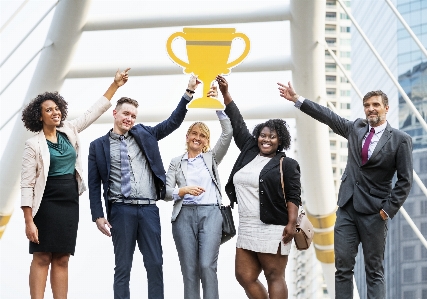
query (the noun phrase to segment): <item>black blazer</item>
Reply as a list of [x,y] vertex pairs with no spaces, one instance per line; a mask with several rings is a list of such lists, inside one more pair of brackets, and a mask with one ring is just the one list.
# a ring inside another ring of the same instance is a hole
[[[165,171],[159,149],[158,142],[178,128],[183,121],[187,112],[186,106],[188,102],[183,96],[178,105],[169,118],[153,127],[140,124],[135,125],[129,132],[134,138],[140,148],[145,154],[154,178],[157,198],[154,200],[164,199],[166,192],[165,183],[166,185],[166,178]],[[109,217],[109,203],[108,198],[110,165],[110,149],[109,132],[107,134],[91,142],[89,150],[88,165],[88,171],[89,193],[90,205],[93,221],[100,217],[104,217],[101,200],[101,184],[103,188],[103,195],[108,219]]]
[[[260,220],[266,224],[287,225],[288,221],[288,214],[281,186],[280,171],[280,158],[284,156],[283,170],[285,191],[286,193],[286,201],[291,202],[297,206],[301,205],[301,194],[300,171],[298,162],[293,159],[286,157],[285,152],[278,152],[266,165],[262,170],[259,177]],[[257,142],[247,128],[242,116],[234,101],[233,101],[226,106],[225,112],[230,118],[233,129],[233,136],[236,144],[241,152],[234,165],[225,188],[225,190],[229,198],[232,208],[237,200],[233,178],[236,172],[253,160],[260,152]]]

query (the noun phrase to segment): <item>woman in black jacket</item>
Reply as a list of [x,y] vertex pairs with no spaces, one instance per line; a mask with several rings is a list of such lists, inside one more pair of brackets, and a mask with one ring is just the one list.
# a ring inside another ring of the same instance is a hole
[[[248,130],[239,110],[228,92],[228,84],[224,77],[218,75],[216,79],[223,96],[226,107],[225,112],[231,121],[235,143],[241,152],[234,165],[225,189],[232,205],[239,202],[239,222],[238,237],[236,247],[235,274],[238,281],[245,290],[248,298],[259,299],[279,299],[287,298],[287,288],[284,275],[292,240],[295,234],[298,208],[301,203],[300,167],[295,160],[288,158],[282,150],[289,149],[291,138],[285,121],[278,119],[272,119],[257,125],[252,134]],[[283,164],[284,186],[286,198],[286,203],[282,192],[279,164],[283,156]],[[258,279],[260,272],[264,271],[268,286],[268,292]]]

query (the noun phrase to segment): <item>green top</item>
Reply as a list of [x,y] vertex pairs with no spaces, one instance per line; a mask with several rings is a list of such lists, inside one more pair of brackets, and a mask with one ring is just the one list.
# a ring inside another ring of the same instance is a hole
[[76,152],[65,134],[57,131],[57,143],[53,143],[46,139],[50,154],[50,165],[49,169],[48,176],[56,176],[75,173]]

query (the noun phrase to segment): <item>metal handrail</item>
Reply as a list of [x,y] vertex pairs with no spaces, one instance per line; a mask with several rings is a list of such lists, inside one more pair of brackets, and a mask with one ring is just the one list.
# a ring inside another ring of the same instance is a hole
[[410,99],[399,83],[393,75],[390,70],[376,50],[365,34],[356,21],[345,5],[342,0],[336,0],[341,6],[352,22],[354,26],[358,31],[382,66],[399,91],[409,108],[420,123],[426,132],[427,130],[427,122],[423,118]]
[[424,54],[427,58],[427,51],[426,49],[415,34],[414,33],[410,27],[406,22],[400,13],[392,3],[390,0],[385,0],[385,1],[389,6],[392,10],[396,16],[408,32],[420,49]]
[[12,15],[3,25],[0,29],[0,34],[18,14],[29,1],[30,0],[25,0]]
[[[0,93],[0,97],[4,92],[14,81],[26,68],[37,56],[38,54],[46,48],[47,48],[53,45],[53,42],[50,41],[49,43],[44,46],[34,54],[31,58],[20,70],[12,79],[3,89]],[[22,109],[20,109],[14,113],[0,128],[0,131],[10,120],[12,118]]]
[[52,9],[56,7],[60,0],[59,0],[54,4],[49,8],[49,9],[42,17],[30,30],[24,37],[15,47],[6,57],[0,64],[0,67],[2,67],[8,60],[13,54],[22,44],[28,37],[39,25],[51,11]]

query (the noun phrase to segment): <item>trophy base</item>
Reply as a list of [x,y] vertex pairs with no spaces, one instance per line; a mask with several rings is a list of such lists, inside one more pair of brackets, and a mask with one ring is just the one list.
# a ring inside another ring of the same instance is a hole
[[206,97],[202,97],[204,98],[199,98],[191,101],[187,106],[187,108],[202,108],[209,109],[224,110],[225,108],[225,106],[218,100],[214,98]]

